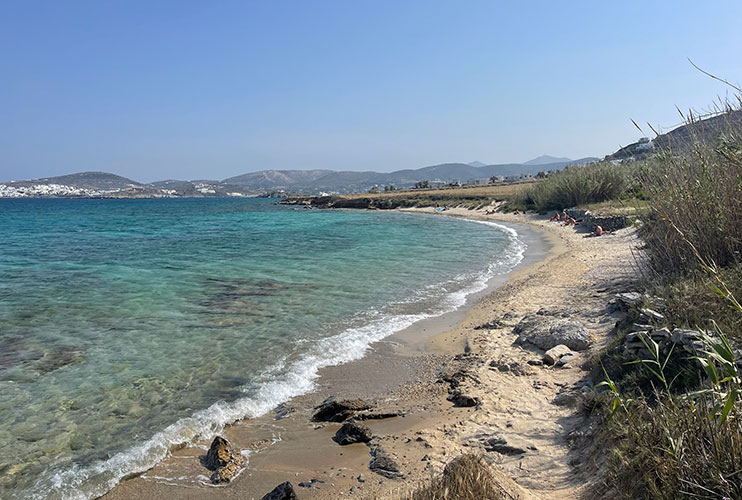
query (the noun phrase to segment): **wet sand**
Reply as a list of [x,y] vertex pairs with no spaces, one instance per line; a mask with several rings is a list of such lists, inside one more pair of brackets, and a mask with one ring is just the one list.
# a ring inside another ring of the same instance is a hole
[[[573,230],[532,217],[507,215],[487,216],[473,211],[454,209],[445,214],[511,223],[528,245],[524,260],[512,273],[493,279],[486,290],[470,297],[465,306],[452,313],[426,320],[373,345],[367,356],[349,364],[322,369],[316,392],[295,398],[285,405],[293,410],[285,417],[274,421],[274,414],[236,423],[222,432],[236,447],[248,451],[248,467],[227,486],[209,485],[209,472],[198,460],[207,451],[208,441],[172,452],[172,456],[140,476],[122,482],[103,498],[112,499],[179,498],[261,498],[282,481],[291,481],[300,498],[395,497],[439,471],[455,456],[468,450],[486,454],[507,475],[516,480],[510,488],[523,498],[573,498],[588,481],[574,465],[575,455],[565,444],[567,434],[583,423],[573,408],[552,404],[557,391],[580,382],[586,375],[579,368],[564,370],[526,365],[537,352],[513,345],[512,327],[523,314],[547,307],[567,309],[586,324],[597,346],[606,340],[612,318],[602,312],[609,293],[606,288],[631,275],[630,261],[633,232],[626,229],[608,238],[584,239]],[[365,422],[375,435],[374,444],[382,446],[397,462],[406,480],[387,479],[369,470],[369,446],[360,443],[341,447],[331,439],[341,424],[311,422],[312,408],[328,396],[368,399],[380,411],[403,411],[403,416]],[[466,389],[480,400],[478,407],[460,408],[447,401],[448,385],[440,381],[439,370],[460,365],[474,374]],[[503,456],[482,450],[481,436],[506,435],[508,443],[530,450],[522,457]],[[524,367],[517,374],[492,368],[489,363],[502,359]],[[476,328],[497,319],[499,324],[490,328]],[[297,485],[314,481],[308,488]]]

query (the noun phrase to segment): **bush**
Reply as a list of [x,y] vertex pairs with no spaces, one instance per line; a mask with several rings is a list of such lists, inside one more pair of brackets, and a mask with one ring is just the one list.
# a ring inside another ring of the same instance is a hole
[[[666,305],[665,314],[673,326],[697,329],[711,329],[711,317],[723,331],[727,332],[732,340],[742,341],[742,316],[723,301],[719,301],[719,297],[712,287],[714,280],[707,275],[699,272],[691,274],[687,277],[677,277],[671,282],[662,284],[655,293],[663,297]],[[736,265],[718,270],[720,277],[735,297],[742,297],[742,265]]]
[[514,205],[542,212],[574,207],[584,204],[598,202],[620,198],[628,191],[632,184],[631,168],[623,165],[614,165],[610,163],[594,163],[584,166],[570,167],[549,176],[545,179],[526,189],[514,197],[513,201]]
[[606,438],[616,442],[609,455],[607,472],[604,479],[606,491],[602,498],[628,499],[645,498],[673,500],[679,498],[742,498],[742,478],[739,473],[739,465],[742,461],[742,421],[738,412],[720,424],[713,418],[708,397],[692,402],[688,400],[664,395],[652,406],[642,398],[631,405],[627,414],[616,415],[609,420]]

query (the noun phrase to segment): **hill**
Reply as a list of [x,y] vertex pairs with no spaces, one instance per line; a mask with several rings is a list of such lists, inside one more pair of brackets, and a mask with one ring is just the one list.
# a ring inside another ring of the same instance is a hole
[[94,171],[89,171],[53,177],[43,178],[25,181],[13,181],[14,184],[25,184],[48,185],[54,184],[72,186],[84,189],[88,189],[105,191],[119,189],[124,189],[136,186],[142,186],[143,184],[118,175],[104,172]]
[[375,186],[394,186],[398,188],[408,188],[421,181],[435,181],[445,183],[466,183],[473,180],[489,179],[494,176],[506,177],[534,175],[540,171],[558,170],[570,165],[592,162],[596,158],[588,157],[578,160],[570,160],[548,163],[532,162],[528,164],[501,164],[485,165],[475,161],[470,164],[458,163],[447,163],[416,169],[407,169],[386,173],[370,171],[337,171],[321,169],[309,170],[266,170],[247,173],[222,180],[183,180],[171,179],[144,184],[118,175],[102,172],[85,172],[53,177],[0,184],[7,187],[0,196],[106,196],[129,197],[186,196],[245,196],[284,191],[305,194],[315,194],[324,192],[341,193],[364,192]]
[[555,157],[547,155],[543,155],[523,163],[523,165],[527,165],[531,166],[538,165],[545,165],[557,163],[568,163],[572,161],[571,159],[564,157]]
[[729,127],[740,126],[742,122],[742,110],[720,114],[703,120],[697,120],[691,123],[682,125],[666,133],[658,135],[654,139],[645,138],[621,148],[611,155],[606,156],[605,160],[614,161],[625,161],[640,160],[648,158],[660,151],[671,151],[675,154],[685,154],[693,144],[712,144],[717,141],[722,131]]

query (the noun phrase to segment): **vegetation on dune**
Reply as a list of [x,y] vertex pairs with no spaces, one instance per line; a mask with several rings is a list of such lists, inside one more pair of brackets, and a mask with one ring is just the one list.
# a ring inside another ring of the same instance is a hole
[[512,208],[534,210],[542,213],[552,210],[556,210],[609,200],[614,200],[624,197],[632,187],[632,168],[602,162],[581,166],[570,167],[550,175],[545,179],[523,189],[511,199]]
[[740,405],[740,358],[736,347],[742,339],[742,307],[736,299],[742,290],[742,139],[740,121],[730,121],[713,137],[693,134],[694,123],[689,120],[690,144],[685,144],[681,154],[667,149],[646,161],[616,166],[630,176],[629,185],[647,200],[641,210],[639,231],[648,263],[645,287],[657,296],[670,327],[693,328],[704,332],[703,347],[694,356],[663,350],[650,339],[642,340],[652,356],[632,361],[621,355],[621,336],[596,360],[595,367],[604,371],[603,393],[598,396],[597,408],[604,418],[602,442],[610,443],[603,493],[605,498],[742,498],[742,409]]
[[472,500],[476,499],[501,500],[514,498],[496,478],[492,469],[481,457],[473,454],[464,454],[451,461],[440,476],[434,478],[426,485],[412,492],[400,494],[400,499],[407,500]]

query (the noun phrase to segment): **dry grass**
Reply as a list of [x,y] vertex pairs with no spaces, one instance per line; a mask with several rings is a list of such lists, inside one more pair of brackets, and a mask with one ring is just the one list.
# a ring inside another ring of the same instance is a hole
[[371,193],[361,193],[345,195],[339,197],[351,199],[372,197],[376,199],[395,198],[402,198],[412,196],[433,196],[448,197],[452,198],[473,196],[490,197],[493,199],[503,199],[511,195],[526,186],[533,184],[535,181],[529,181],[506,183],[500,183],[484,186],[475,186],[445,187],[437,189],[416,189],[398,190],[390,192]]
[[692,403],[687,399],[663,396],[651,405],[643,398],[630,405],[630,413],[617,415],[610,420],[605,439],[617,443],[610,452],[605,483],[606,491],[601,493],[600,498],[619,499],[651,498],[661,500],[673,500],[679,498],[738,499],[742,497],[742,423],[737,413],[721,424],[711,416],[710,402],[705,398],[697,399]]
[[496,479],[490,466],[479,456],[472,454],[464,454],[451,461],[440,476],[433,478],[430,483],[412,492],[402,493],[397,497],[401,500],[514,500],[520,497],[510,492]]
[[[641,233],[653,268],[661,276],[686,274],[699,268],[695,250],[704,258],[722,267],[741,262],[742,252],[742,122],[730,120],[715,138],[700,140],[687,146],[684,154],[678,155],[669,150],[650,162],[640,179],[642,190],[649,197],[649,207]],[[689,122],[689,130],[693,130],[694,124]],[[688,243],[696,247],[694,251]]]

